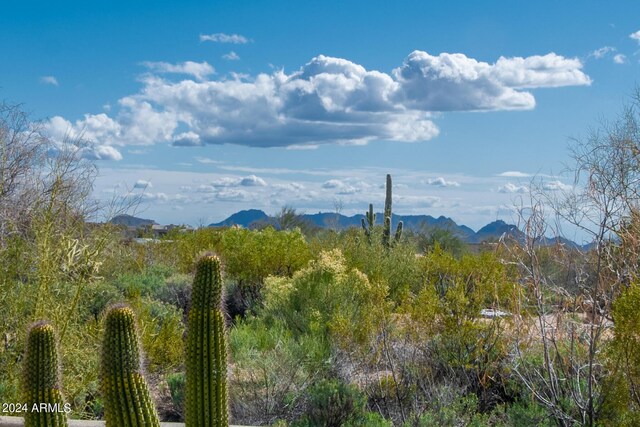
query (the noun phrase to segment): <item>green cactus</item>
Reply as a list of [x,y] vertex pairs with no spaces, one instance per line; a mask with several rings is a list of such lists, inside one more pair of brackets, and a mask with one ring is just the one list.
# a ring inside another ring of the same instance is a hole
[[364,231],[370,243],[371,239],[371,235],[375,224],[376,215],[373,210],[373,204],[369,204],[369,210],[366,214],[366,223],[364,218],[361,219],[361,224]]
[[26,354],[23,367],[24,371],[22,388],[26,411],[24,419],[26,427],[36,427],[43,426],[52,427],[67,426],[66,409],[60,389],[58,357],[54,329],[52,325],[45,321],[40,321],[31,326],[28,336]]
[[188,315],[186,381],[186,402],[185,421],[187,427],[225,427],[229,425],[228,416],[227,387],[227,349],[225,331],[225,323],[222,307],[222,283],[219,258],[212,255],[205,255],[197,261],[195,278],[193,284],[191,305]]
[[[391,241],[392,209],[392,185],[391,174],[386,174],[386,189],[382,236],[383,247],[388,248],[399,242],[401,238],[403,229],[403,224],[401,220],[397,226],[393,241]],[[373,205],[369,204],[369,212],[366,213],[367,223],[363,217],[362,221],[362,226],[369,241],[371,244],[371,238],[373,227],[375,223],[376,216],[373,212]]]
[[111,307],[107,313],[101,365],[101,385],[104,401],[106,427],[159,427],[159,419],[141,368],[141,352],[135,324],[135,318],[133,310],[125,305],[120,304]]

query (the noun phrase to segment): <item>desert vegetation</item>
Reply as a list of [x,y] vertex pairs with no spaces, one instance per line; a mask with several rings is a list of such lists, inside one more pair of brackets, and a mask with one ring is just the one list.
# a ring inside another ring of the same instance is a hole
[[[0,110],[0,403],[20,403],[25,399],[21,384],[35,340],[45,340],[61,369],[40,384],[49,390],[58,380],[73,418],[101,419],[118,416],[109,402],[116,399],[99,384],[109,368],[101,346],[112,322],[130,320],[134,316],[144,364],[126,375],[144,372],[153,405],[146,412],[165,421],[205,416],[195,388],[209,387],[207,400],[216,404],[235,424],[293,426],[413,426],[638,425],[640,421],[640,332],[638,263],[640,247],[638,98],[620,117],[572,145],[576,190],[552,197],[532,184],[530,197],[522,202],[519,213],[521,236],[471,248],[444,231],[413,232],[391,224],[391,178],[387,177],[387,199],[382,227],[375,224],[371,207],[360,229],[304,229],[295,222],[295,210],[287,210],[289,227],[254,229],[205,227],[189,232],[174,230],[160,240],[141,245],[125,237],[121,229],[97,217],[108,218],[120,209],[90,203],[91,184],[96,168],[82,157],[83,141],[53,144],[17,106],[3,105]],[[196,387],[189,354],[208,359],[187,325],[211,331],[212,342],[228,338],[227,377],[206,379],[209,383]],[[559,239],[561,225],[578,227],[590,236],[587,248]],[[216,281],[223,308],[207,299],[194,283]],[[220,261],[208,275],[195,274],[204,252],[216,253]],[[198,324],[196,320],[206,315],[210,322]]]

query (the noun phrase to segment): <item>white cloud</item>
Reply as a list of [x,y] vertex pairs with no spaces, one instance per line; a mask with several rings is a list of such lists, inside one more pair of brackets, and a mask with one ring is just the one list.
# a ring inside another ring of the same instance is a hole
[[503,186],[499,187],[497,191],[500,193],[518,193],[523,194],[528,192],[529,190],[527,186],[519,186],[509,182]]
[[431,185],[441,187],[459,187],[460,185],[458,182],[454,181],[448,181],[446,180],[442,177],[438,177],[434,179],[429,179],[425,182],[429,185]]
[[325,189],[336,190],[336,194],[345,195],[350,195],[362,192],[363,189],[361,181],[354,186],[342,180],[335,179],[331,179],[324,182],[321,187]]
[[240,180],[240,185],[245,186],[266,186],[267,184],[263,179],[254,175],[250,175],[246,177],[245,177]]
[[615,54],[613,58],[614,63],[618,64],[622,64],[626,63],[626,56],[623,54]]
[[305,150],[315,150],[319,148],[319,145],[313,145],[309,144],[305,145],[297,145],[293,144],[295,145],[290,145],[285,148],[285,149],[290,150],[298,150],[296,151]]
[[208,41],[219,43],[244,44],[249,43],[251,40],[244,36],[236,34],[214,33],[216,34],[205,35],[201,34],[199,38],[201,42]]
[[630,34],[629,37],[634,40],[636,40],[640,45],[640,30]]
[[501,56],[494,65],[478,61],[459,53],[454,54],[442,53],[437,57],[421,51],[414,51],[405,60],[403,66],[394,70],[394,76],[401,86],[400,91],[404,105],[417,109],[433,111],[498,110],[529,109],[535,107],[535,99],[531,93],[518,90],[527,88],[554,87],[591,84],[591,79],[581,71],[582,63],[577,59],[565,58],[554,53],[540,56],[506,58]]
[[191,74],[196,80],[169,81],[151,73],[142,77],[143,86],[139,93],[119,99],[120,110],[112,117],[105,114],[87,115],[73,123],[57,116],[50,120],[52,127],[61,125],[75,133],[82,133],[103,145],[142,145],[165,142],[183,146],[232,143],[246,146],[312,148],[328,143],[363,145],[372,140],[413,142],[429,140],[440,133],[432,118],[432,111],[446,111],[531,109],[536,104],[533,95],[523,89],[590,84],[590,79],[581,70],[581,61],[553,54],[520,58],[500,58],[494,65],[461,55],[444,53],[434,57],[425,52],[415,51],[406,58],[403,65],[389,74],[371,70],[347,60],[319,55],[295,72],[288,74],[281,70],[250,77],[237,75],[216,80],[205,80],[214,70],[206,63],[185,62],[180,64],[149,63],[150,70],[157,73],[178,72]]
[[160,193],[152,193],[146,192],[141,194],[141,198],[143,202],[165,202],[169,201],[169,197],[167,194],[159,192]]
[[135,184],[134,183],[134,188],[139,189],[145,189],[152,188],[153,186],[151,182],[146,180],[137,180]]
[[534,175],[518,171],[507,171],[499,174],[497,175],[501,177],[524,178],[531,177]]
[[253,197],[247,192],[243,190],[229,189],[223,189],[215,194],[215,199],[222,201],[244,201],[253,200]]
[[240,57],[236,52],[232,51],[231,51],[228,53],[223,55],[222,58],[224,59],[233,61],[241,59],[240,58]]
[[554,181],[550,181],[543,184],[543,189],[549,191],[568,191],[572,190],[573,186],[565,184],[560,181],[556,180]]
[[83,157],[90,160],[109,160],[118,161],[123,159],[122,154],[116,149],[113,147],[104,145],[102,146],[96,146],[88,148],[83,149]]
[[595,50],[588,55],[591,57],[593,57],[597,59],[601,59],[608,55],[610,53],[616,52],[616,48],[609,46],[605,46]]
[[289,183],[281,184],[274,184],[273,187],[274,188],[280,191],[300,191],[305,189],[305,185],[295,182],[287,182]]
[[244,177],[224,177],[220,179],[214,181],[210,184],[214,187],[225,187],[248,186],[256,186],[260,187],[267,186],[267,184],[265,180],[255,175],[251,175]]
[[142,64],[151,71],[157,73],[182,74],[191,75],[200,81],[204,80],[207,77],[215,73],[215,68],[206,62],[199,63],[190,61],[174,64],[163,62],[143,62]]
[[188,132],[181,133],[173,137],[173,142],[171,143],[175,146],[184,146],[188,147],[195,146],[202,146],[203,144],[200,139],[199,135],[190,131]]
[[59,84],[55,76],[43,76],[40,78],[40,82],[43,84],[58,86]]

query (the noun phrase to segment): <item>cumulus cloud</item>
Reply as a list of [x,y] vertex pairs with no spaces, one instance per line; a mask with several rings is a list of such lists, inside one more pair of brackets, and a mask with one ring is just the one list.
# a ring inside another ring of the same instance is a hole
[[200,35],[200,42],[209,41],[219,43],[242,44],[248,44],[251,40],[244,36],[236,34],[215,33],[215,34],[204,35]]
[[439,187],[459,187],[460,185],[458,182],[445,180],[443,177],[438,177],[433,179],[429,179],[425,182],[429,185],[431,185]]
[[232,51],[231,51],[228,53],[223,55],[222,58],[224,59],[233,61],[241,59],[240,58],[240,57],[236,52]]
[[160,193],[152,193],[146,192],[141,194],[141,198],[143,202],[166,202],[169,200],[169,196],[167,194],[159,192]]
[[618,64],[622,64],[626,63],[626,56],[623,54],[615,54],[613,58],[614,63]]
[[214,187],[220,187],[255,186],[268,186],[265,180],[255,175],[250,175],[245,177],[224,177],[213,182],[210,184]]
[[501,56],[495,64],[478,61],[463,54],[442,53],[436,57],[421,51],[415,51],[407,57],[402,66],[393,72],[395,78],[400,84],[401,88],[400,92],[405,105],[421,110],[440,111],[532,109],[535,105],[535,100],[532,94],[521,89],[578,85],[589,85],[591,81],[588,76],[581,71],[582,63],[577,59],[565,58],[554,53],[540,56],[506,58]]
[[135,184],[134,183],[134,188],[139,189],[143,189],[152,188],[153,186],[151,182],[146,180],[137,180]]
[[240,180],[240,185],[245,186],[265,186],[267,185],[265,181],[261,178],[254,175],[250,175],[246,177],[245,177]]
[[274,188],[280,191],[300,191],[305,189],[305,185],[295,182],[288,182],[290,183],[280,184],[274,184],[273,187]]
[[181,133],[173,137],[172,145],[177,146],[188,147],[195,146],[202,146],[203,144],[200,139],[199,135],[190,131],[188,132]]
[[[582,72],[582,64],[578,59],[566,58],[554,53],[524,58],[500,58],[493,65],[459,54],[442,53],[436,57],[421,51],[415,51],[406,58],[403,65],[389,74],[367,69],[349,60],[319,55],[296,71],[288,74],[282,70],[259,74],[254,77],[234,75],[216,80],[207,79],[214,69],[206,63],[185,62],[180,64],[148,63],[151,73],[140,78],[143,86],[139,92],[119,100],[120,109],[114,117],[105,114],[87,115],[73,123],[58,116],[50,120],[52,126],[62,123],[74,132],[83,132],[103,145],[141,145],[166,142],[181,146],[228,143],[261,147],[316,147],[323,143],[364,144],[372,140],[382,140],[410,142],[428,140],[438,135],[439,130],[432,119],[432,111],[453,111],[530,109],[535,106],[535,99],[528,89],[590,84],[590,78]],[[194,80],[168,81],[160,75],[174,72],[192,75]],[[212,35],[207,40],[227,40],[220,35]]]
[[556,180],[554,181],[550,181],[543,184],[543,189],[549,191],[569,191],[573,188],[571,187],[573,186],[562,183],[561,181]]
[[529,189],[528,188],[527,186],[519,186],[509,182],[503,186],[499,187],[497,191],[500,193],[521,193],[519,194],[527,193]]
[[123,159],[122,154],[115,148],[111,146],[103,145],[95,145],[91,146],[85,147],[81,149],[81,156],[86,159],[93,160],[107,160],[118,161]]
[[640,30],[630,34],[629,37],[634,40],[636,40],[640,45]]
[[337,194],[346,195],[353,194],[357,193],[361,191],[361,189],[355,187],[341,180],[335,179],[330,180],[326,181],[322,184],[322,188],[326,189],[335,190]]
[[40,78],[40,82],[43,84],[58,86],[59,84],[57,79],[53,76],[43,76]]
[[163,62],[143,62],[142,64],[151,71],[156,73],[181,74],[191,75],[200,81],[204,80],[207,77],[215,73],[215,68],[206,62],[199,63],[190,61],[174,64]]

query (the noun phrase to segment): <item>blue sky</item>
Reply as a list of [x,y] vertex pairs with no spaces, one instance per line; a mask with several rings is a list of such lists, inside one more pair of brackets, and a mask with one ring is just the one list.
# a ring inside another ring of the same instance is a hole
[[536,2],[488,1],[477,7],[476,2],[371,1],[271,2],[237,1],[38,2],[29,0],[5,4],[0,19],[0,40],[3,50],[0,72],[0,100],[23,103],[34,118],[42,119],[52,138],[81,134],[93,143],[84,155],[97,161],[100,171],[94,195],[104,200],[127,191],[144,192],[140,215],[165,223],[207,223],[220,220],[239,209],[260,208],[271,214],[288,204],[302,212],[333,211],[338,203],[346,215],[364,211],[370,201],[381,209],[385,173],[393,174],[396,213],[446,215],[475,229],[497,218],[513,220],[512,208],[535,174],[550,191],[568,189],[572,180],[560,174],[568,161],[569,137],[582,137],[601,119],[614,119],[638,83],[640,52],[640,4],[628,1]]

